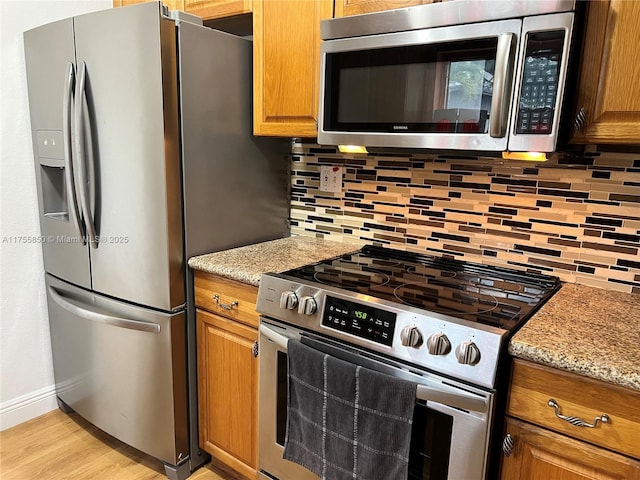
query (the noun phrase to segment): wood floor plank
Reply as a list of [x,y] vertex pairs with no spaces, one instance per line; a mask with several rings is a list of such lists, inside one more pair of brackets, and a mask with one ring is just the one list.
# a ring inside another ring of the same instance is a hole
[[[42,416],[11,428],[0,433],[0,479],[8,480],[166,480],[163,463],[130,447],[98,429],[75,414],[68,415],[56,409]],[[191,475],[190,480],[236,480],[240,477],[214,463],[199,469]]]

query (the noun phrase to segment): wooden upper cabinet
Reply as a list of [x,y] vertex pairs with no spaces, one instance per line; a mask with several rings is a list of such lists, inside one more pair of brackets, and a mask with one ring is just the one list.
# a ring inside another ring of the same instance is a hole
[[[162,0],[162,3],[167,6],[171,10],[185,10],[185,0]],[[119,7],[131,5],[140,3],[144,3],[149,2],[155,0],[113,0],[113,7]]]
[[188,12],[199,16],[206,20],[248,13],[252,12],[252,0],[182,0],[184,3],[184,10]]
[[582,128],[574,134],[572,141],[576,143],[629,144],[640,144],[640,2],[623,0],[599,1],[588,1],[587,20],[578,94],[577,109],[576,115],[582,108],[584,116]]
[[434,3],[440,0],[335,0],[335,17],[339,17],[387,10],[414,6],[419,5]]
[[317,137],[316,123],[318,110],[320,51],[320,21],[333,17],[333,0],[253,0],[254,80],[254,135],[261,135],[295,137]]
[[[167,6],[170,10],[181,10],[201,17],[205,20],[215,19],[250,13],[252,8],[252,0],[162,0],[162,3]],[[156,0],[113,0],[113,6],[118,7],[147,2]]]

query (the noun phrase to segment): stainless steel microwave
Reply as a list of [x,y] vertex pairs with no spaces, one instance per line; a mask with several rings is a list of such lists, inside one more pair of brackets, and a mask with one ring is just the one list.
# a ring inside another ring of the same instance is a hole
[[372,147],[485,151],[552,152],[556,147],[574,24],[576,2],[564,0],[453,0],[445,2],[322,21],[320,106],[318,121],[318,143],[328,145],[360,145]]

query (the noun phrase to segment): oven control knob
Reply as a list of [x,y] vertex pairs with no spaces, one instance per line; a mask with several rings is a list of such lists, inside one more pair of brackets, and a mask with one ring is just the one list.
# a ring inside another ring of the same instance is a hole
[[459,345],[456,349],[455,354],[458,360],[458,362],[462,364],[473,365],[477,364],[480,360],[481,355],[479,349],[476,344],[471,341],[465,341]]
[[449,340],[445,334],[440,332],[432,335],[428,338],[427,343],[428,352],[432,355],[445,355],[450,352],[451,348],[451,344]]
[[286,291],[281,294],[280,303],[280,308],[285,309],[292,310],[296,308],[298,304],[298,298],[295,292],[291,291]]
[[298,307],[298,314],[311,315],[315,313],[317,309],[317,304],[315,299],[311,296],[303,296],[300,300]]
[[402,331],[400,336],[401,340],[401,344],[406,347],[411,347],[418,348],[422,343],[422,335],[419,330],[416,326],[411,325],[404,327]]

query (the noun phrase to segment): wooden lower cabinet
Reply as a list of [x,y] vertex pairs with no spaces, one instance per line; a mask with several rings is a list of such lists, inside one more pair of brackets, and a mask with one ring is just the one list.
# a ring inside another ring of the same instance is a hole
[[501,480],[640,480],[640,462],[578,440],[511,418],[507,416],[505,432],[513,438],[514,446],[511,455],[503,458]]
[[257,295],[257,287],[219,276],[196,270],[194,277],[197,331],[199,438],[200,447],[233,470],[250,479],[257,479],[257,396],[258,374],[257,344],[258,338],[258,316],[255,310]]
[[198,309],[197,315],[199,424],[200,446],[215,458],[248,478],[256,479],[257,455],[257,399],[258,361],[255,355],[258,337],[257,330],[239,323],[233,320]]
[[[640,480],[640,392],[519,359],[514,359],[508,395],[506,423],[503,438],[510,437],[511,451],[507,457],[509,448],[503,444],[501,480]],[[595,427],[579,426],[575,425],[578,419]]]

